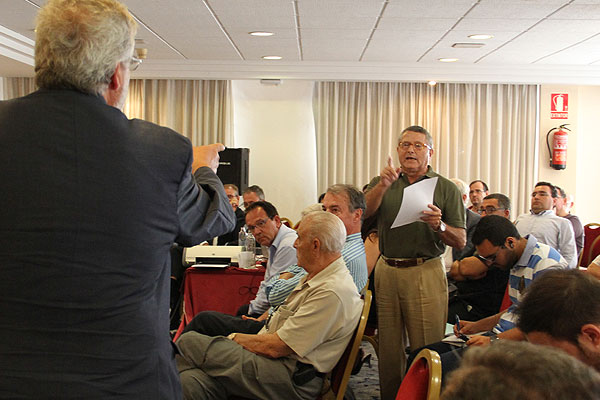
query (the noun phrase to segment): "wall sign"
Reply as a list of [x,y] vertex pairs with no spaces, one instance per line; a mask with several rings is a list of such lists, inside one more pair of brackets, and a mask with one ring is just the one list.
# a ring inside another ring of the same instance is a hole
[[551,119],[568,119],[568,93],[552,93],[551,96],[551,104],[550,102],[551,110]]

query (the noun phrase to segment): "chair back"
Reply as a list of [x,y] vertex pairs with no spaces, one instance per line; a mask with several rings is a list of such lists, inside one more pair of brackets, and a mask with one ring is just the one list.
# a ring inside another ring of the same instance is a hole
[[364,300],[363,309],[356,330],[351,339],[342,356],[334,368],[331,373],[331,389],[335,395],[336,400],[343,400],[350,376],[356,360],[369,314],[372,297],[371,291],[367,290],[364,296]]
[[424,349],[417,354],[417,356],[403,379],[397,394],[396,400],[435,400],[439,399],[441,388],[441,378],[442,374],[440,357],[438,353],[429,349]]
[[594,259],[600,252],[600,244],[597,240],[600,236],[600,224],[596,223],[589,223],[584,226],[584,246],[581,252],[578,265],[580,267],[587,267]]
[[499,312],[507,310],[512,304],[512,302],[509,295],[509,290],[510,284],[507,284],[502,302],[500,308]]

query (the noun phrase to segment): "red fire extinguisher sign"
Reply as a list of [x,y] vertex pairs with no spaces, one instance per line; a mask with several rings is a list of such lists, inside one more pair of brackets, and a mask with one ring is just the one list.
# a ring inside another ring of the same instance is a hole
[[568,93],[552,93],[551,96],[550,109],[551,107],[551,119],[568,119]]

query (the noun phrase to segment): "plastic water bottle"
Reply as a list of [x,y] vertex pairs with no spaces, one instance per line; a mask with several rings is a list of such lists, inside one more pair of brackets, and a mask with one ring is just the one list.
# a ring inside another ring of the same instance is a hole
[[251,254],[255,255],[256,247],[256,242],[254,237],[252,233],[248,232],[245,239],[245,251],[251,252]]
[[246,236],[247,238],[246,228],[244,225],[240,230],[238,236],[238,246],[242,246],[242,247],[241,251],[245,251],[247,249],[245,248],[246,242]]

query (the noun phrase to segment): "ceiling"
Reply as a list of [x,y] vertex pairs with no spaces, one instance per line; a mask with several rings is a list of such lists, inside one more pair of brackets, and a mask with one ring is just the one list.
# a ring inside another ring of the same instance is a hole
[[[547,83],[600,85],[600,0],[168,0],[123,0],[140,24],[137,47],[148,48],[148,57],[133,77],[156,78],[253,79],[264,78],[338,80],[416,81],[433,79],[438,81],[467,82]],[[33,76],[34,17],[45,0],[0,0],[0,76]],[[454,48],[454,43],[484,43],[481,48]],[[252,31],[271,31],[273,36],[260,38],[248,35]],[[474,40],[467,37],[472,34],[491,34],[493,38],[486,40]],[[280,55],[282,60],[265,61],[261,57],[267,55]],[[439,58],[459,58],[455,63],[441,63]]]

